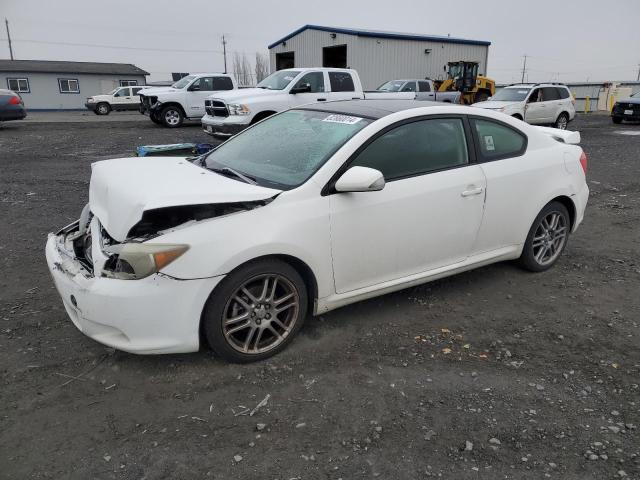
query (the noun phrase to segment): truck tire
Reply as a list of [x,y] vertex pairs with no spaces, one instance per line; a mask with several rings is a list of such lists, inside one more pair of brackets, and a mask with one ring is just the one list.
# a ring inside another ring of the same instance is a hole
[[149,116],[152,122],[161,126],[162,122],[158,117],[156,113],[152,112]]
[[621,124],[622,122],[622,118],[618,116],[613,116],[612,119],[613,123],[616,124]]
[[111,110],[111,106],[107,103],[105,102],[101,102],[96,105],[95,113],[98,115],[107,115],[109,114]]
[[184,120],[184,116],[180,107],[172,105],[163,108],[160,114],[160,119],[162,123],[165,127],[172,128],[176,128],[181,126]]

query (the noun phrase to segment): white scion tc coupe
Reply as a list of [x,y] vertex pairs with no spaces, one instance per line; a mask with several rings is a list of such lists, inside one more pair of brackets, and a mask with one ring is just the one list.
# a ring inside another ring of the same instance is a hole
[[101,343],[129,352],[149,354],[196,351],[202,338],[223,358],[243,363],[273,356],[290,342],[309,313],[318,314],[357,301],[499,261],[517,259],[530,271],[545,271],[555,263],[583,218],[588,196],[585,154],[579,146],[580,133],[533,126],[496,112],[474,108],[404,100],[354,100],[299,107],[268,118],[222,144],[210,154],[194,158],[126,158],[96,162],[92,167],[89,201],[78,221],[49,236],[46,248],[47,263],[70,318],[82,332]]

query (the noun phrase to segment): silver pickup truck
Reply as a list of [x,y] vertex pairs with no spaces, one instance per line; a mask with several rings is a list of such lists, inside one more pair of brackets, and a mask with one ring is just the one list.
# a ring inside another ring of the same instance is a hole
[[365,91],[364,94],[366,99],[412,99],[424,101],[432,101],[450,103],[460,103],[460,92],[437,92],[432,80],[428,79],[400,79],[396,80],[391,80],[385,83],[373,91]]

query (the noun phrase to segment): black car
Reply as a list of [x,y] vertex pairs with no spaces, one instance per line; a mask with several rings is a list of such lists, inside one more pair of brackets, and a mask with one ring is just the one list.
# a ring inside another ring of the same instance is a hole
[[613,107],[611,115],[613,123],[619,124],[624,120],[640,121],[640,92],[637,92],[630,97],[616,102]]
[[17,94],[10,90],[0,89],[0,121],[19,120],[24,119],[27,115],[22,98]]

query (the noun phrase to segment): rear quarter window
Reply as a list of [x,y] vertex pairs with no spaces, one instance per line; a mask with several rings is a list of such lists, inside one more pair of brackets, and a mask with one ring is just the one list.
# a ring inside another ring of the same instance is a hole
[[527,139],[525,135],[515,129],[503,124],[494,121],[475,118],[471,120],[478,144],[478,148],[480,155],[482,161],[489,161],[520,156],[526,151]]
[[570,97],[570,93],[568,89],[563,87],[557,87],[558,94],[560,99],[566,99]]

